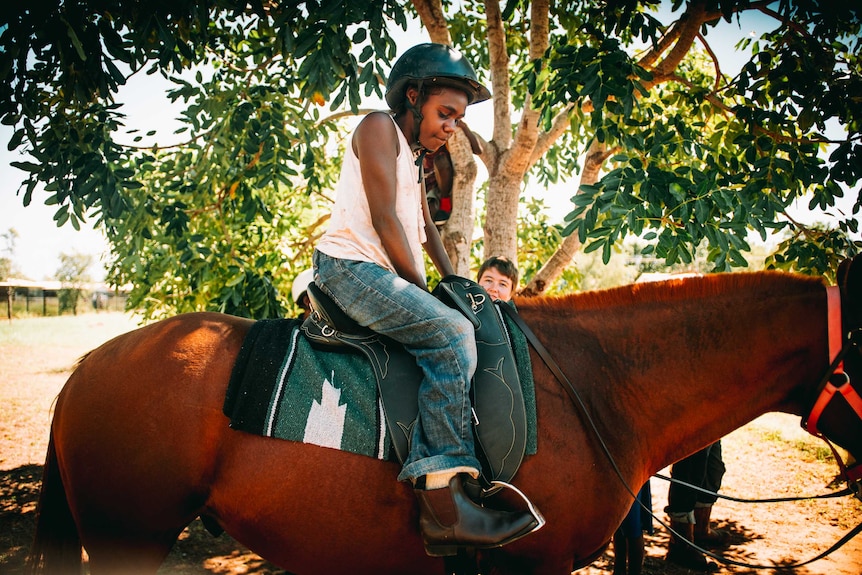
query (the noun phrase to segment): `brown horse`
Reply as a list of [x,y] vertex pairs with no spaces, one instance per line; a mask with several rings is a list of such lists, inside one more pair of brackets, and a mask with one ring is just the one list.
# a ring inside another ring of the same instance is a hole
[[[229,429],[221,408],[232,366],[251,321],[212,313],[181,315],[117,337],[85,356],[59,395],[45,469],[33,561],[38,573],[79,573],[82,543],[88,552],[91,573],[155,572],[186,525],[199,515],[218,523],[232,536],[273,563],[299,574],[442,574],[443,561],[426,556],[418,529],[418,508],[409,485],[396,482],[397,464],[326,448],[251,435]],[[627,486],[641,486],[650,475],[770,410],[805,415],[814,403],[816,386],[827,372],[827,292],[822,281],[787,273],[723,274],[553,298],[518,300],[519,312],[575,386]],[[537,455],[527,458],[513,481],[543,512],[548,523],[540,531],[483,556],[496,573],[563,575],[604,548],[633,500],[600,446],[584,415],[539,357],[532,355],[539,429]],[[843,297],[845,332],[862,325],[862,258],[845,267]],[[855,419],[834,440],[862,459],[862,435]],[[844,361],[858,393],[862,379],[862,359],[856,346]]]

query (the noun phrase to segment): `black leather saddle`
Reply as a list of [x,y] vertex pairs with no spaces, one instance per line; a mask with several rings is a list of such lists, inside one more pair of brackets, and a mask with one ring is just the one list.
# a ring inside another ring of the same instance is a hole
[[[465,278],[450,276],[442,280],[433,292],[440,300],[464,314],[476,328],[478,364],[471,388],[477,456],[483,466],[483,475],[487,480],[508,482],[516,473],[523,459],[527,440],[527,420],[524,399],[513,354],[501,313],[495,304],[485,290],[477,283]],[[359,351],[368,358],[376,377],[385,416],[397,459],[403,463],[408,454],[410,437],[418,415],[418,390],[423,376],[413,357],[397,342],[361,326],[346,314],[315,284],[311,283],[307,290],[313,311],[302,325],[302,331],[315,347],[332,351]]]

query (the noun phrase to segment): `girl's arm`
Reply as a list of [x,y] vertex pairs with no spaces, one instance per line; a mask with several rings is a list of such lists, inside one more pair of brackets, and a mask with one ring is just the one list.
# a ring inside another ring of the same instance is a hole
[[423,180],[422,187],[422,196],[423,212],[425,223],[426,242],[423,245],[426,252],[441,275],[442,278],[455,273],[449,257],[442,242],[439,232],[431,216],[425,193],[425,185]]
[[396,213],[396,170],[398,147],[397,129],[386,113],[370,113],[358,126],[352,141],[353,149],[359,159],[362,178],[368,201],[373,226],[398,275],[423,289],[427,289],[426,278],[418,273],[403,227]]

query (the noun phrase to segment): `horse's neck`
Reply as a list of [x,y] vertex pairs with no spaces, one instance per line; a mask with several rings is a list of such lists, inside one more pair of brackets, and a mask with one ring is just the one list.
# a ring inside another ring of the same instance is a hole
[[808,392],[826,366],[825,292],[819,283],[764,273],[761,281],[710,278],[707,283],[697,284],[705,291],[669,284],[660,295],[655,288],[631,288],[631,292],[613,290],[604,294],[607,306],[588,300],[586,306],[573,297],[571,309],[537,314],[536,319],[554,357],[575,382],[603,435],[621,449],[640,449],[648,465],[661,467],[710,443],[765,412],[779,410],[800,414]]

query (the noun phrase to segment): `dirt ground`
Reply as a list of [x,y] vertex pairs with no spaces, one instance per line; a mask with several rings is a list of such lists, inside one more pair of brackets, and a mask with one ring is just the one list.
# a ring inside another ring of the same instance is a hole
[[[111,337],[135,327],[134,321],[121,313],[106,313],[67,318],[37,318],[0,323],[0,573],[20,574],[32,534],[35,510],[50,421],[52,403],[79,356]],[[737,498],[762,498],[822,494],[840,487],[833,484],[837,468],[827,448],[800,429],[798,418],[781,414],[767,414],[724,438],[723,451],[727,468],[722,493]],[[760,565],[788,565],[817,556],[862,521],[862,502],[847,498],[792,503],[754,504],[718,501],[712,519],[731,534],[730,544],[719,552],[732,560]],[[214,574],[246,574],[265,575],[285,573],[225,535],[214,539],[197,520],[184,533],[159,573],[183,575]],[[758,569],[723,565],[718,573],[732,574],[862,575],[862,536],[857,536],[841,549],[826,558],[796,569]],[[644,574],[689,575],[689,571],[664,563],[668,532],[655,521],[655,533],[648,536]],[[653,509],[659,519],[666,520],[662,510],[666,502],[667,482],[652,478]],[[580,575],[603,575],[611,573],[613,562],[612,548],[592,565],[576,572]]]

